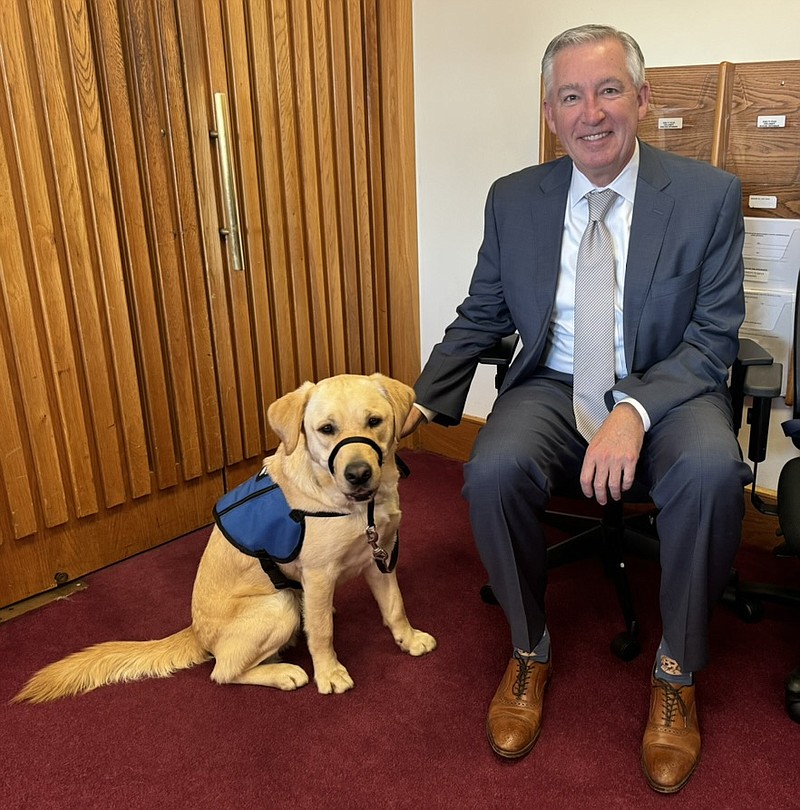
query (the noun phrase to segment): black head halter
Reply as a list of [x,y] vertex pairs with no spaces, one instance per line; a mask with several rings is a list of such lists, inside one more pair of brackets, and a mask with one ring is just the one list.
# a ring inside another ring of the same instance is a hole
[[383,465],[383,452],[377,443],[366,437],[353,436],[343,439],[335,445],[329,456],[328,465],[331,475],[335,475],[334,466],[334,460],[340,449],[347,444],[356,443],[364,443],[371,447],[377,454],[379,466]]

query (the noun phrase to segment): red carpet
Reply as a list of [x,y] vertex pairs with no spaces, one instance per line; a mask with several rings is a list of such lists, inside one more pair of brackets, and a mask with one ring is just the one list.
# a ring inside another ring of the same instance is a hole
[[[62,808],[374,808],[615,807],[800,808],[800,728],[783,713],[783,679],[800,661],[800,614],[767,605],[763,622],[747,625],[721,607],[713,620],[712,666],[697,679],[704,747],[700,767],[679,798],[657,796],[647,787],[639,765],[639,746],[648,703],[648,673],[660,633],[657,615],[657,571],[652,563],[631,560],[630,569],[644,634],[644,653],[632,663],[620,662],[609,653],[608,642],[621,627],[619,611],[597,561],[589,560],[552,572],[549,595],[555,671],[546,704],[544,730],[531,756],[513,764],[494,757],[484,737],[484,713],[511,652],[500,608],[483,605],[477,594],[485,579],[473,545],[461,492],[461,465],[429,454],[403,453],[413,472],[401,485],[404,513],[399,576],[411,622],[438,637],[438,651],[417,660],[401,653],[383,627],[369,592],[361,581],[345,586],[337,596],[336,647],[357,685],[345,695],[321,696],[312,685],[291,694],[255,687],[217,686],[209,680],[210,663],[168,678],[115,686],[44,706],[9,706],[8,701],[35,669],[81,647],[103,640],[161,637],[188,624],[192,578],[208,532],[203,530],[90,576],[88,589],[0,626],[0,805],[4,810]],[[743,548],[738,564],[744,578],[800,580],[800,570],[763,552]],[[287,658],[309,668],[309,657],[302,643]]]

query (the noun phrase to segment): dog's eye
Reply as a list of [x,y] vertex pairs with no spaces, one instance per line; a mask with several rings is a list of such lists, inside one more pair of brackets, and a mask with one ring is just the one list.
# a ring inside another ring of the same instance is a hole
[[326,423],[319,427],[318,430],[321,434],[330,435],[334,433],[334,426],[330,423]]
[[380,416],[371,416],[368,421],[368,426],[371,428],[375,428],[382,424],[383,420]]

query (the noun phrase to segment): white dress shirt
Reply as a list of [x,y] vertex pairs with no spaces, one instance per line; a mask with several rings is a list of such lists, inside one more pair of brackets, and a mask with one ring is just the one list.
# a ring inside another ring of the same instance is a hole
[[[628,375],[624,349],[623,320],[623,297],[630,230],[639,165],[639,145],[637,140],[633,156],[619,175],[607,186],[599,188],[593,184],[574,165],[565,214],[560,266],[554,309],[551,318],[548,344],[541,364],[551,369],[572,375],[573,369],[575,280],[578,249],[588,222],[588,203],[586,196],[589,192],[609,188],[616,192],[618,196],[607,213],[604,221],[612,236],[615,258],[615,372],[618,380]],[[649,416],[638,401],[615,392],[616,403],[625,401],[635,407],[643,420],[646,431],[650,425]]]

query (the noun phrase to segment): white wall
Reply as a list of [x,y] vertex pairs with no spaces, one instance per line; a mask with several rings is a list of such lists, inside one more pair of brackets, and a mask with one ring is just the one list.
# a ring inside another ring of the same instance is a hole
[[[421,332],[422,362],[454,316],[454,309],[466,294],[482,234],[483,205],[490,183],[497,177],[538,161],[540,57],[551,38],[562,30],[588,22],[610,24],[629,32],[638,40],[649,66],[799,59],[800,4],[799,0],[771,0],[763,5],[742,0],[673,0],[667,4],[644,3],[639,0],[604,0],[603,4],[577,0],[549,3],[532,0],[413,0]],[[778,426],[789,410],[779,405],[774,413],[768,462],[759,470],[759,486],[775,490],[779,468],[790,452]],[[480,418],[488,413],[494,396],[491,371],[479,368],[465,411]]]

